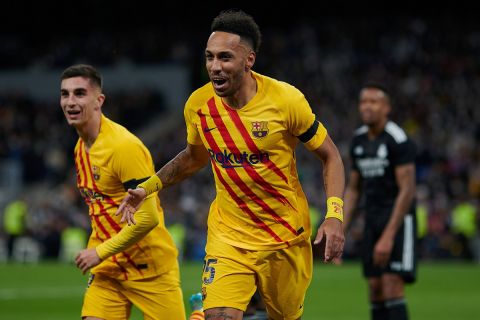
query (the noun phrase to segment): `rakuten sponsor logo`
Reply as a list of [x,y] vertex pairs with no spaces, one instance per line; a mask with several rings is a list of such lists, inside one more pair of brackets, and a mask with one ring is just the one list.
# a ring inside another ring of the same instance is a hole
[[212,160],[220,164],[223,168],[241,167],[247,164],[249,165],[253,165],[261,163],[265,163],[269,161],[269,157],[268,153],[264,152],[256,153],[249,153],[245,152],[241,153],[231,153],[224,149],[223,152],[215,152],[211,149],[208,149],[208,151]]

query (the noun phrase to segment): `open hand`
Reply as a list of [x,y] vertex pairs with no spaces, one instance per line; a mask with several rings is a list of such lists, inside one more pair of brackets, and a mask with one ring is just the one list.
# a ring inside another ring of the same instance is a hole
[[121,203],[115,214],[116,215],[122,214],[122,217],[120,221],[122,223],[126,221],[128,225],[135,224],[134,214],[142,204],[146,197],[146,191],[142,188],[138,188],[134,189],[128,189],[128,193]]
[[317,235],[315,239],[314,244],[319,244],[325,236],[325,251],[324,262],[330,262],[335,258],[339,258],[342,256],[344,244],[345,240],[343,231],[342,222],[335,218],[327,218],[321,225],[318,230]]
[[81,269],[82,273],[85,274],[90,268],[94,267],[99,264],[102,260],[99,257],[97,253],[95,248],[91,248],[89,249],[85,249],[80,251],[76,257],[75,262],[78,268]]
[[392,252],[393,246],[393,239],[390,238],[386,236],[382,236],[377,242],[375,245],[373,253],[373,263],[378,266],[382,267],[386,267],[389,261]]

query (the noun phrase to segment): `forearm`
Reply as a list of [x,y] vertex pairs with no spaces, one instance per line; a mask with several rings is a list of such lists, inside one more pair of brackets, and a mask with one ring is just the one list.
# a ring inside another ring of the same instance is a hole
[[353,214],[357,206],[359,197],[359,191],[355,188],[353,188],[349,186],[346,190],[344,200],[344,220],[343,224],[344,230],[345,231],[348,229],[349,225],[352,220]]
[[383,234],[392,238],[394,237],[398,229],[399,229],[403,222],[404,217],[408,212],[411,206],[414,196],[415,192],[414,188],[405,188],[400,190],[395,201],[392,213],[387,225],[384,230]]
[[159,177],[162,182],[164,188],[175,184],[189,177],[204,167],[204,163],[194,160],[188,153],[187,149],[182,151],[174,158],[165,165],[157,172],[157,176]]
[[324,185],[327,198],[333,197],[337,197],[342,199],[345,187],[345,176],[343,163],[340,156],[337,151],[335,155],[324,160],[324,169],[323,171]]
[[123,227],[120,232],[108,240],[96,247],[97,255],[103,260],[113,255],[120,253],[139,241],[160,222],[159,220],[155,196],[151,196],[145,200],[145,201],[135,215],[136,224]]

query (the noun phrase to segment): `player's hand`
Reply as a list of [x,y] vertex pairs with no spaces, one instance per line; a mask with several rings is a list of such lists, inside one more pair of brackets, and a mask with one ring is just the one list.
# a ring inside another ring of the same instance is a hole
[[391,254],[393,247],[393,241],[394,240],[389,237],[385,236],[381,236],[380,238],[375,245],[373,253],[373,264],[381,267],[385,267],[390,259]]
[[342,222],[335,218],[327,218],[320,226],[318,230],[317,235],[314,241],[314,244],[319,244],[325,236],[325,252],[324,261],[329,262],[335,258],[339,258],[342,256],[344,244],[345,240],[343,231]]
[[128,189],[128,193],[126,197],[122,201],[120,205],[115,214],[116,215],[122,214],[122,217],[120,221],[122,223],[126,221],[128,225],[135,224],[134,214],[142,204],[147,196],[146,191],[142,188],[138,188],[134,189]]
[[343,263],[343,258],[341,257],[336,257],[332,259],[332,263],[335,265],[342,265]]
[[97,253],[95,248],[91,248],[89,249],[85,249],[80,251],[76,257],[75,260],[76,265],[82,272],[84,274],[91,268],[96,266],[97,265],[102,261],[99,257]]

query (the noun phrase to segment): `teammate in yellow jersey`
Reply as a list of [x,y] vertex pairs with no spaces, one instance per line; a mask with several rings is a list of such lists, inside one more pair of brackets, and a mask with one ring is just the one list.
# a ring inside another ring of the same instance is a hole
[[92,231],[88,244],[88,248],[81,251],[76,258],[76,264],[84,274],[90,269],[90,276],[85,294],[81,315],[83,319],[128,319],[133,303],[144,313],[144,319],[161,320],[186,319],[181,289],[176,247],[165,227],[163,213],[157,193],[149,195],[138,209],[136,217],[137,223],[133,227],[123,223],[115,213],[128,188],[134,187],[140,182],[145,180],[155,172],[151,155],[142,142],[125,128],[104,116],[101,109],[106,96],[102,93],[102,78],[94,67],[87,65],[74,65],[64,70],[61,76],[61,94],[60,103],[68,124],[75,128],[79,136],[74,153],[77,176],[77,185],[89,209]]
[[206,319],[241,319],[252,295],[258,289],[266,305],[269,319],[301,319],[304,298],[312,276],[312,250],[310,241],[311,229],[307,199],[300,185],[296,167],[295,148],[300,141],[322,161],[328,209],[325,220],[317,231],[315,244],[326,238],[325,261],[329,261],[342,254],[344,241],[342,226],[343,215],[344,167],[338,151],[323,125],[317,120],[303,94],[293,86],[252,71],[261,40],[259,27],[251,16],[239,10],[228,10],[220,13],[213,21],[205,52],[210,82],[193,92],[186,103],[184,111],[187,129],[187,147],[148,180],[140,184],[125,197],[117,213],[130,223],[134,223],[133,213],[148,195],[179,182],[211,163],[216,185],[216,197],[211,205],[208,222],[208,233],[202,286],[203,304]]

